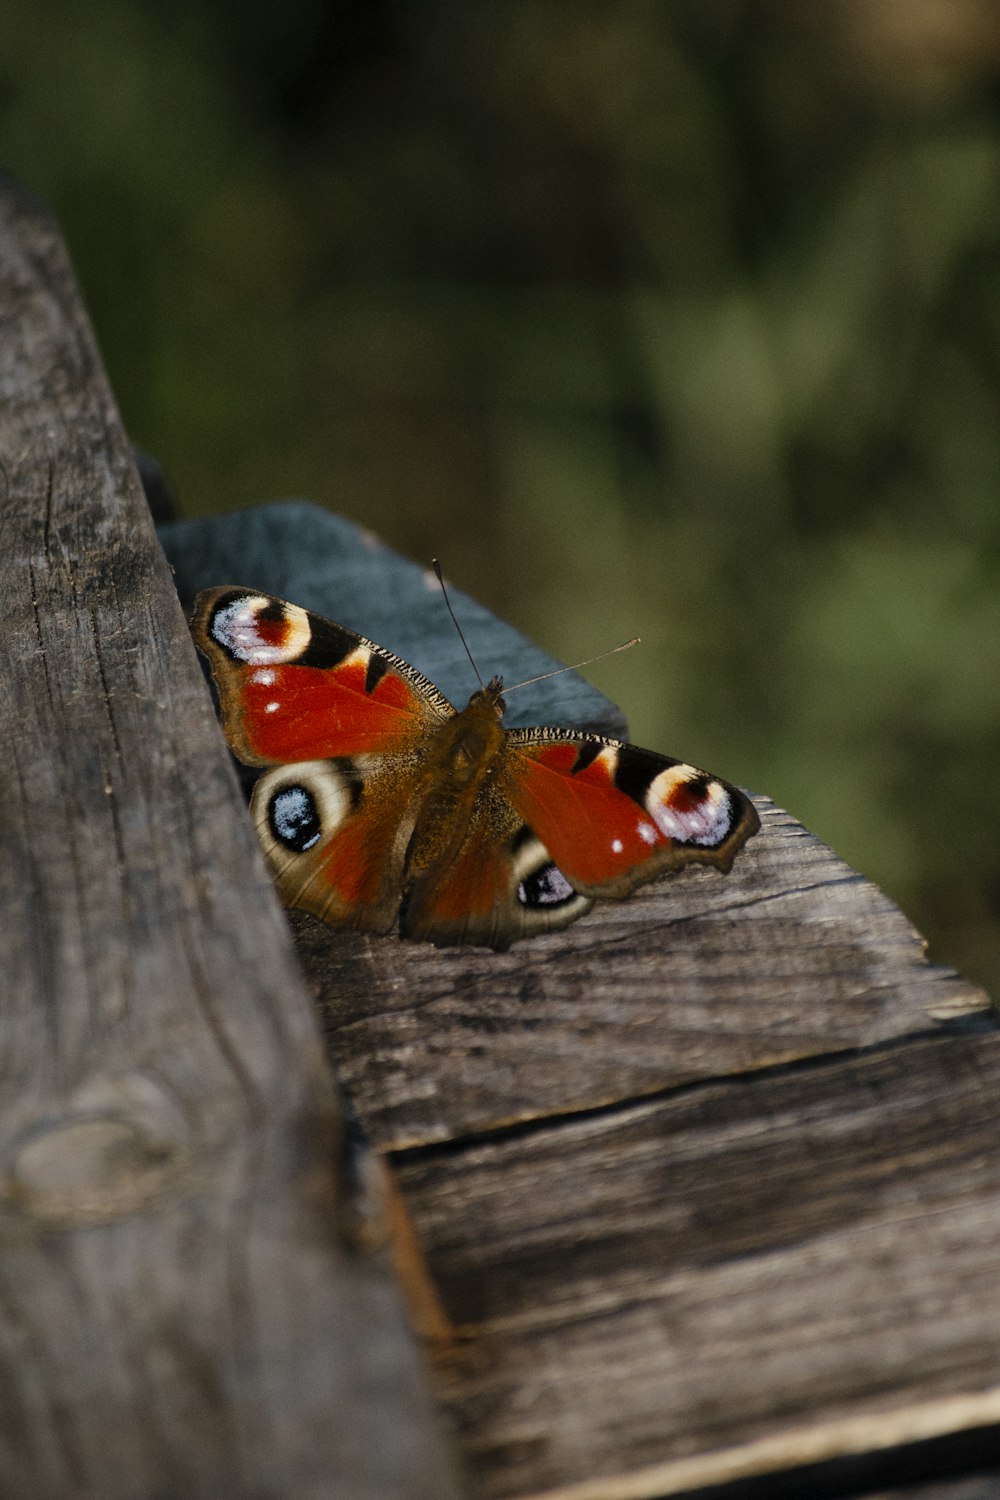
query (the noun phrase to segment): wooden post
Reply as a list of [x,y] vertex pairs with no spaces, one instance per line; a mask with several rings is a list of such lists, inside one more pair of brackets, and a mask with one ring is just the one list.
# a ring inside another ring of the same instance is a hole
[[346,1187],[337,1099],[282,919],[259,857],[59,236],[45,214],[9,185],[0,188],[0,595],[4,647],[0,720],[7,783],[0,823],[0,1151],[0,1495],[16,1497],[337,1497],[341,1500],[435,1500],[455,1494],[384,1257],[360,1249]]

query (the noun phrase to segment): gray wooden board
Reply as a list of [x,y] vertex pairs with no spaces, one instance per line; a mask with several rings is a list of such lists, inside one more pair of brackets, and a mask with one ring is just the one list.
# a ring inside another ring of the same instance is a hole
[[586,1500],[663,1495],[1000,1422],[1000,1036],[977,1034],[892,1043],[864,1054],[692,1086],[667,1097],[465,1143],[399,1153],[397,1168],[457,1340],[440,1373],[480,1495]]
[[[285,598],[363,634],[403,658],[433,680],[451,702],[462,708],[478,684],[427,559],[422,567],[403,558],[370,533],[308,501],[283,501],[207,519],[177,522],[161,527],[159,535],[174,572],[181,601],[189,607],[198,590],[228,583],[241,584]],[[621,710],[573,671],[543,683],[531,684],[510,694],[506,718],[508,726],[544,723],[567,724],[621,737],[626,732]],[[508,685],[551,671],[558,662],[462,592],[450,587],[452,603],[483,679],[500,674]]]
[[288,936],[258,855],[59,236],[47,216],[8,183],[0,185],[0,585],[5,664],[0,680],[0,734],[8,779],[0,823],[0,970],[4,974],[0,1051],[0,1495],[11,1497],[255,1496],[426,1497],[453,1494],[418,1365],[382,1255],[362,1255],[350,1233],[336,1097]]
[[729,876],[706,870],[685,871],[640,891],[624,903],[602,903],[571,928],[517,945],[507,954],[454,950],[334,933],[312,918],[292,914],[305,965],[326,1013],[330,1045],[338,1070],[371,1136],[382,1147],[397,1147],[484,1130],[507,1122],[586,1108],[690,1081],[880,1042],[982,1013],[988,999],[947,969],[927,964],[919,935],[893,904],[786,813],[759,797],[762,830],[739,855]]

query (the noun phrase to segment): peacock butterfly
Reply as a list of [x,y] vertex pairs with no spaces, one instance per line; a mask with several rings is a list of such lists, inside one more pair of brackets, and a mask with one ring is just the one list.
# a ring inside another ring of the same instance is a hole
[[203,591],[195,601],[191,627],[216,681],[226,736],[235,755],[248,766],[267,768],[254,787],[251,808],[260,841],[285,904],[305,909],[333,925],[385,934],[398,924],[402,936],[443,945],[480,943],[501,951],[520,938],[567,925],[588,911],[594,899],[622,899],[639,885],[692,863],[709,863],[727,873],[739,848],[760,828],[757,812],[741,790],[685,763],[609,738],[570,729],[544,727],[504,730],[503,679],[493,678],[458,712],[430,681],[398,657],[358,634],[270,595],[232,586]]

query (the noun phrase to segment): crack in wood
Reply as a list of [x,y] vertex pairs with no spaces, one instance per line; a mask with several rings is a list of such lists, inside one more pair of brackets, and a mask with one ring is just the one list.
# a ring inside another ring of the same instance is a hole
[[[115,758],[120,769],[124,769],[124,760],[113,708],[113,701],[106,673],[96,611],[92,605],[88,610],[88,616],[93,644],[95,661],[101,686],[102,700],[113,745]],[[111,792],[111,788],[106,783],[105,792]]]
[[30,592],[38,654],[40,656],[45,681],[46,695],[50,703],[55,703],[53,695],[46,650],[42,628],[38,599],[37,582],[33,563],[29,558],[28,565]]
[[45,504],[42,535],[43,547],[43,556],[50,570],[52,566],[51,545],[51,534],[54,492],[54,463],[50,458],[47,465]]
[[993,1032],[1000,1030],[1000,1022],[993,1011],[976,1012],[973,1023],[965,1014],[931,1028],[915,1030],[865,1046],[838,1049],[745,1069],[723,1072],[576,1108],[538,1114],[477,1131],[470,1131],[444,1138],[391,1147],[384,1153],[395,1166],[458,1157],[481,1146],[522,1139],[600,1119],[617,1118],[624,1121],[661,1104],[680,1100],[735,1084],[748,1087],[765,1086],[775,1079],[822,1071],[851,1060],[897,1051],[916,1043],[934,1041],[949,1035],[964,1036],[976,1031]]

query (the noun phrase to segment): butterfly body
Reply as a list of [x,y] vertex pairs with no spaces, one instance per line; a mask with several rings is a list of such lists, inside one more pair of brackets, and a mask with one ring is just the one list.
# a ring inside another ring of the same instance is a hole
[[532,933],[565,926],[588,910],[594,898],[617,899],[658,875],[696,861],[728,870],[737,851],[760,824],[745,794],[694,767],[615,740],[563,728],[504,729],[503,681],[496,677],[457,712],[427,678],[374,642],[290,604],[250,590],[224,587],[198,596],[192,627],[216,679],[226,733],[235,754],[247,764],[267,768],[255,786],[251,804],[257,831],[284,900],[335,924],[384,934],[398,924],[402,935],[441,944],[478,943],[501,949]]
[[496,777],[504,738],[502,722],[503,705],[499,680],[473,697],[468,705],[427,739],[418,787],[415,792],[416,818],[408,846],[407,873],[413,879],[454,857],[469,825],[472,808],[483,795],[486,784]]

